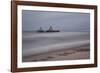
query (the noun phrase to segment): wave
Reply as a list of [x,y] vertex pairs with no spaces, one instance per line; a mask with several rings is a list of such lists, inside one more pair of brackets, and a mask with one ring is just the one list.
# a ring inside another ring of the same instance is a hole
[[67,33],[63,32],[65,33],[45,33],[41,34],[43,33],[37,34],[39,33],[33,33],[35,34],[31,33],[30,35],[25,35],[27,34],[24,35],[22,41],[23,41],[22,46],[23,47],[22,52],[22,56],[27,56],[34,55],[42,53],[50,52],[58,50],[72,48],[80,46],[89,44],[90,42],[90,34],[87,32],[65,32]]

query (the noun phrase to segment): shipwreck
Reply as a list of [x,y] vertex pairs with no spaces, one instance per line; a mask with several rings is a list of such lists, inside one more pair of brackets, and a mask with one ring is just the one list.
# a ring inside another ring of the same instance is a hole
[[54,30],[52,26],[50,26],[48,30],[43,30],[43,28],[41,26],[40,29],[36,32],[60,32],[60,30]]

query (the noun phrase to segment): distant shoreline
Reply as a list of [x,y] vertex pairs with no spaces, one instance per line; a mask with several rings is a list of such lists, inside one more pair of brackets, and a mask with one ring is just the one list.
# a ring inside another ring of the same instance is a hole
[[[59,31],[62,32],[91,32],[89,31]],[[33,30],[31,31],[21,31],[24,32],[37,32],[37,30]]]

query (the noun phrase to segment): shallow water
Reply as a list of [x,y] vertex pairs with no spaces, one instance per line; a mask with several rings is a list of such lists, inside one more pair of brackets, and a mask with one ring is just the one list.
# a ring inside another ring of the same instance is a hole
[[23,32],[22,37],[22,55],[23,57],[26,56],[38,54],[47,52],[52,51],[58,50],[62,49],[75,47],[85,45],[91,43],[89,42],[90,40],[90,33],[88,32],[58,32],[46,33],[42,33],[28,32]]

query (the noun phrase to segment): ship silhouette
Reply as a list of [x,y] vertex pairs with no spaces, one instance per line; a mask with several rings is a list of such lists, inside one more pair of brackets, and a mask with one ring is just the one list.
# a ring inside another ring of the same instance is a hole
[[49,29],[47,30],[46,31],[42,29],[42,27],[40,27],[40,29],[36,32],[61,32],[58,30],[54,30],[52,26],[50,25]]

